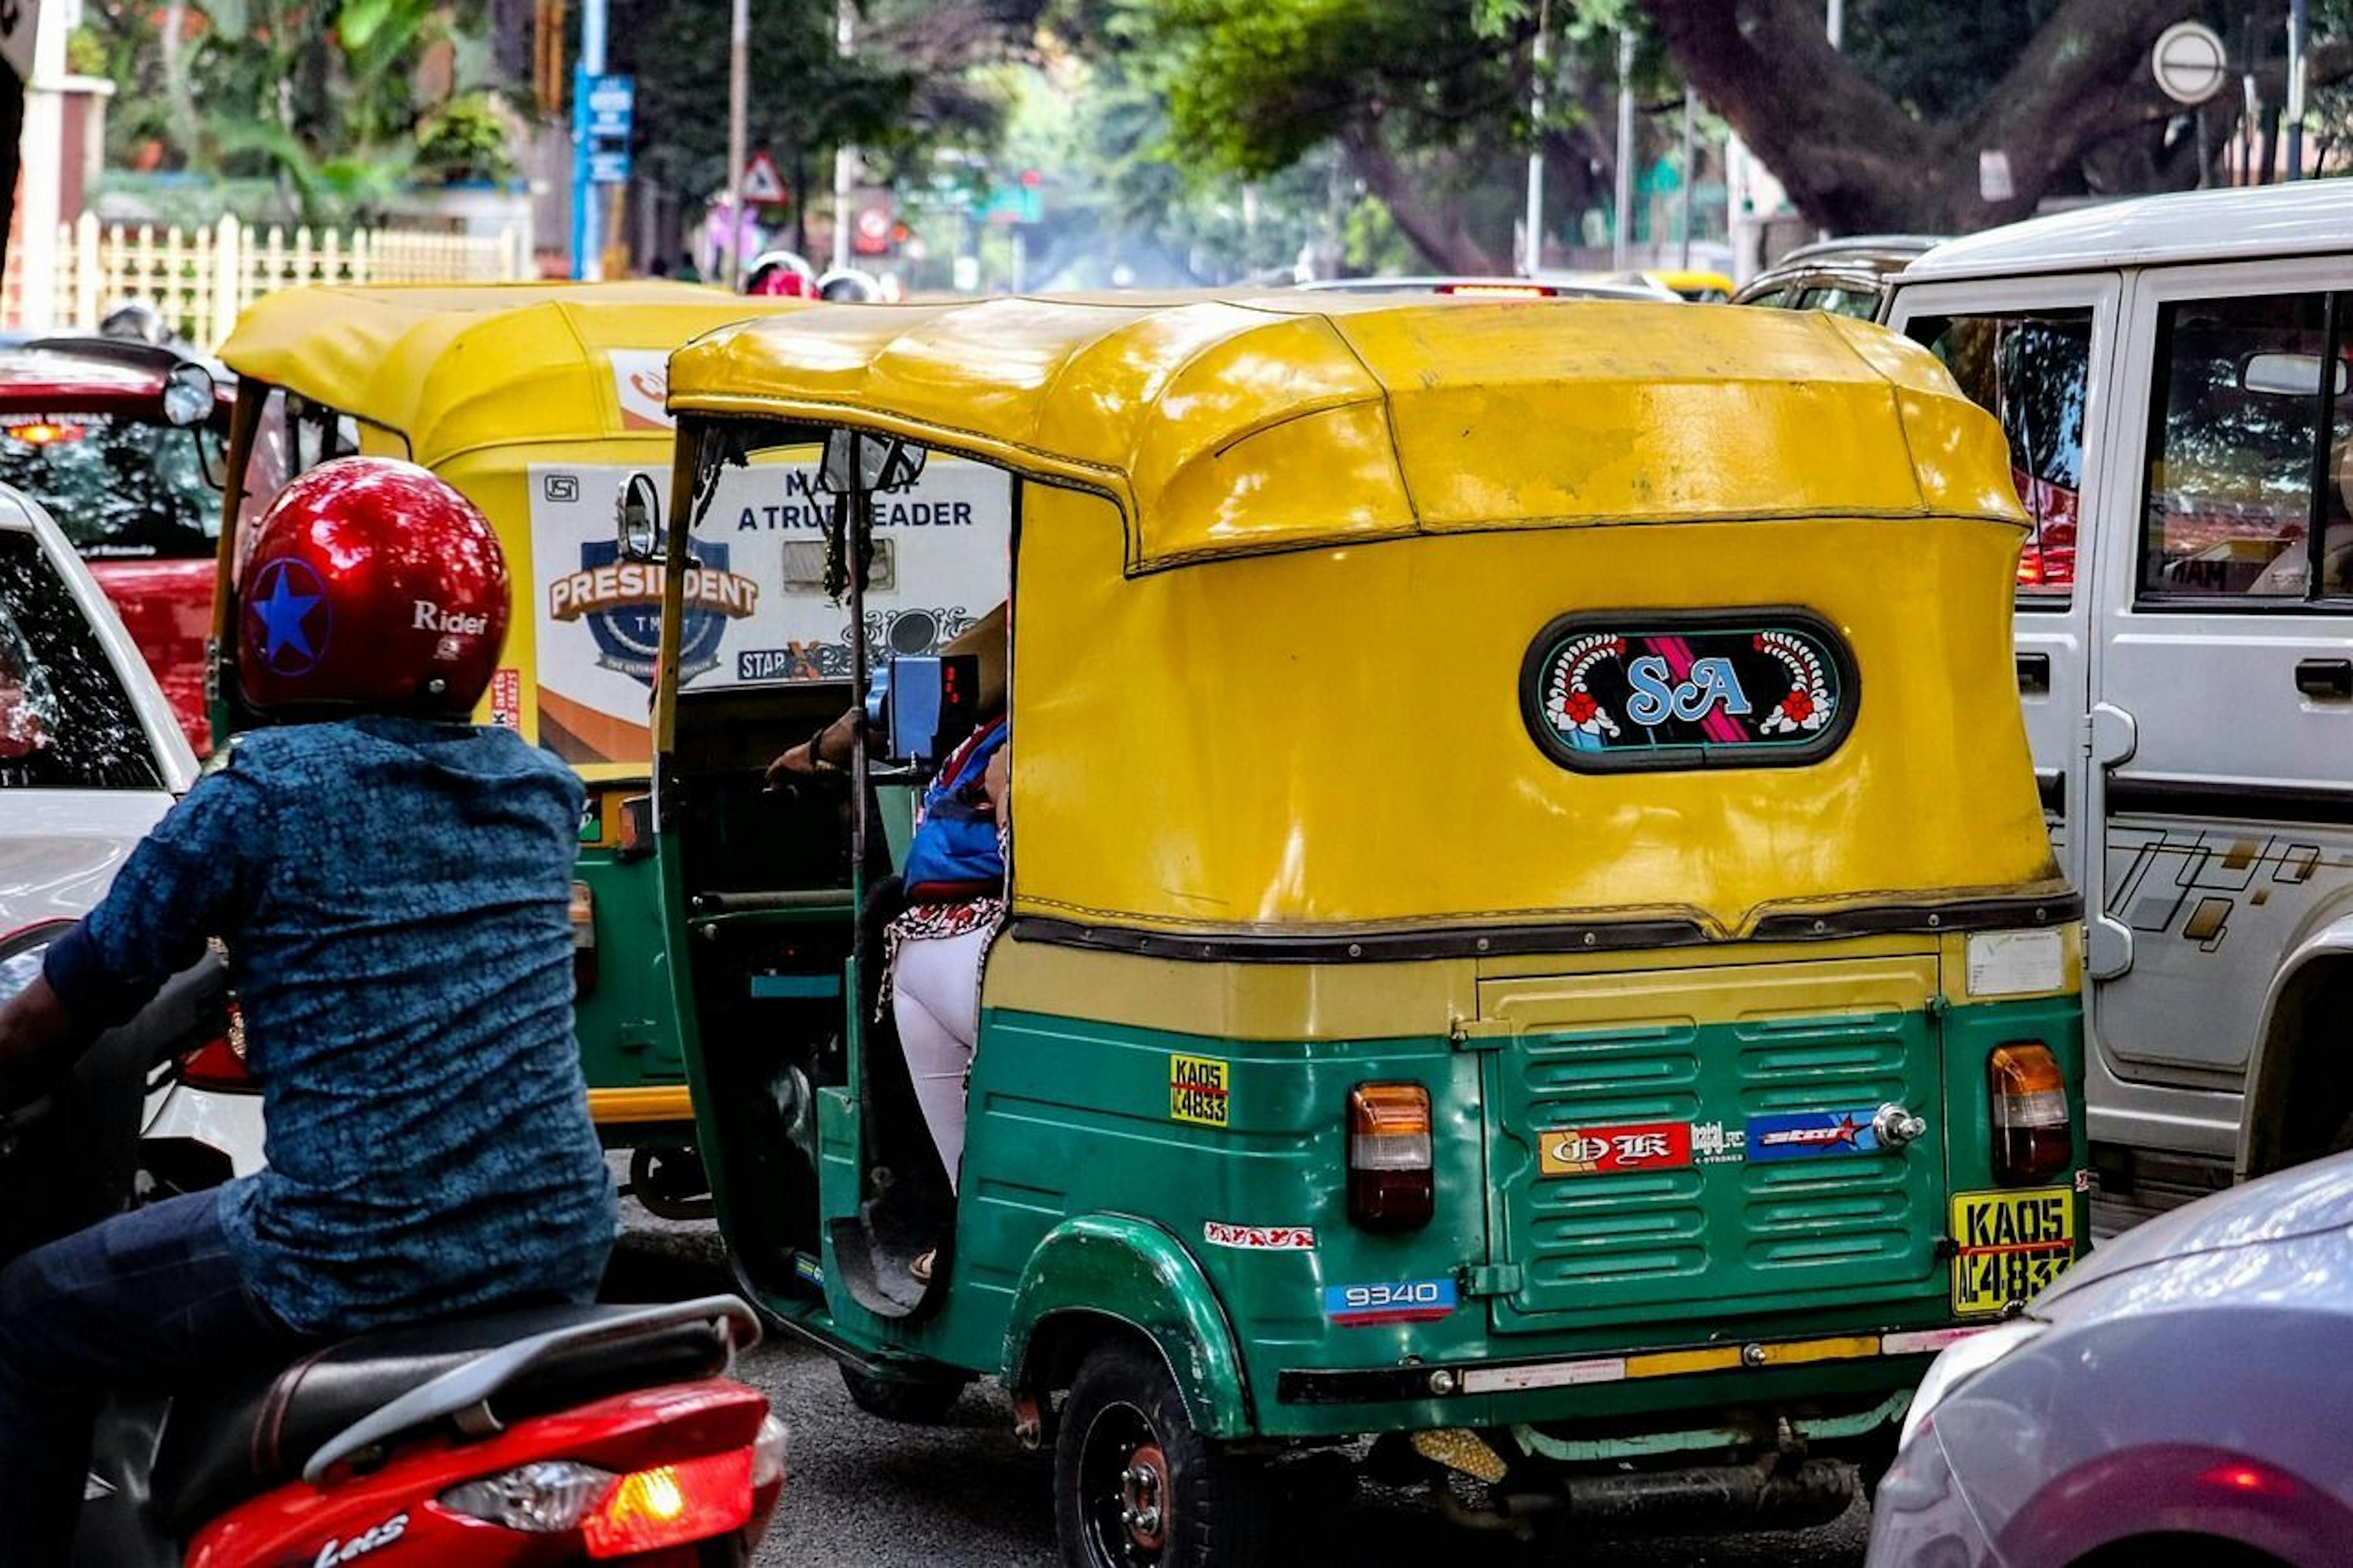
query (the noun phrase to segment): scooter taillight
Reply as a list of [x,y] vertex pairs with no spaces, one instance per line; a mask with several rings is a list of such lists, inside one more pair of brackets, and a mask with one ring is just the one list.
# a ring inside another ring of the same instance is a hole
[[629,1558],[714,1539],[743,1530],[764,1500],[771,1508],[785,1474],[786,1430],[772,1415],[764,1418],[754,1445],[621,1474],[573,1459],[539,1460],[448,1489],[437,1500],[448,1511],[530,1535],[578,1534],[587,1558]]
[[754,1500],[752,1450],[744,1447],[634,1472],[621,1477],[583,1524],[586,1549],[592,1559],[625,1557],[706,1540],[735,1531],[750,1521]]

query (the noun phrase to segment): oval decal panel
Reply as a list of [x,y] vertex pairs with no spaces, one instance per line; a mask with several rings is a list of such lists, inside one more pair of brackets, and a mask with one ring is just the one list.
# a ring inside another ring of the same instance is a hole
[[1812,762],[1836,748],[1852,726],[1860,687],[1852,654],[1826,621],[1809,612],[1789,607],[1702,615],[1658,612],[1571,614],[1552,621],[1531,645],[1523,665],[1520,702],[1531,734],[1552,760],[1571,770],[1682,769],[1786,765]]

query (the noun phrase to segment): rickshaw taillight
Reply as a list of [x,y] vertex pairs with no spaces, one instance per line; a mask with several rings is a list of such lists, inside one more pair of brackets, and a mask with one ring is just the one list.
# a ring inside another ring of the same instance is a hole
[[2013,1043],[1996,1047],[1989,1058],[1989,1089],[1992,1139],[1992,1165],[1996,1183],[2006,1187],[2030,1185],[2047,1181],[2067,1168],[2073,1157],[2072,1124],[2063,1071],[2049,1048],[2039,1043]]
[[1428,1089],[1419,1083],[1375,1083],[1356,1086],[1349,1094],[1348,1212],[1352,1223],[1367,1229],[1399,1230],[1417,1228],[1430,1221],[1434,1212],[1430,1102]]

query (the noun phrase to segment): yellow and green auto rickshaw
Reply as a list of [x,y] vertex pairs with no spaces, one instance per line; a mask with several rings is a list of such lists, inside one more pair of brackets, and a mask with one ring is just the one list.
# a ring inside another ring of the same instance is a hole
[[[702,548],[713,480],[825,450],[830,552],[854,602],[869,522],[913,473],[987,470],[1009,496],[1009,908],[987,958],[959,1182],[950,1187],[874,997],[909,774],[858,754],[842,794],[763,794],[762,765],[853,704],[864,680],[705,691],[666,676],[657,694],[656,842],[702,1149],[740,1280],[766,1312],[837,1356],[861,1405],[919,1418],[978,1374],[1000,1378],[1023,1439],[1053,1446],[1060,1538],[1072,1564],[1250,1562],[1286,1457],[1368,1436],[1386,1474],[1421,1473],[1453,1516],[1491,1527],[1620,1516],[1645,1506],[1797,1524],[1835,1514],[1885,1458],[1927,1357],[2020,1303],[2074,1258],[2085,1232],[2077,900],[2055,877],[2016,702],[2008,625],[2022,525],[1999,429],[1922,350],[1872,326],[1816,315],[1297,296],[1038,300],[804,311],[713,333],[670,361],[679,458],[668,507],[642,490],[624,510],[625,553],[682,563]],[[905,755],[941,755],[947,664],[895,658],[871,725]],[[685,635],[691,574],[670,569],[664,652]]]
[[[589,790],[573,905],[578,970],[577,1027],[594,1115],[607,1142],[636,1150],[636,1190],[655,1207],[679,1213],[702,1186],[690,1146],[691,1114],[649,843],[632,835],[630,802],[646,796],[659,578],[616,557],[612,496],[630,474],[668,474],[673,435],[662,380],[669,353],[695,336],[735,321],[800,308],[797,300],[747,300],[718,289],[664,282],[589,285],[293,288],[257,300],[221,353],[240,378],[227,495],[252,489],[256,454],[276,445],[287,475],[350,451],[409,458],[439,474],[480,505],[500,534],[517,595],[504,660],[480,719],[513,727],[576,766]],[[843,615],[819,589],[812,506],[776,475],[706,531],[681,668],[702,688],[723,688],[786,665],[847,670]],[[939,495],[941,509],[964,504],[973,527],[924,531],[897,549],[893,590],[874,595],[901,648],[918,653],[960,630],[968,577],[986,589],[1001,572],[1006,514],[984,497]],[[216,599],[216,628],[233,625],[234,516]],[[234,680],[216,680],[216,733],[238,727]]]

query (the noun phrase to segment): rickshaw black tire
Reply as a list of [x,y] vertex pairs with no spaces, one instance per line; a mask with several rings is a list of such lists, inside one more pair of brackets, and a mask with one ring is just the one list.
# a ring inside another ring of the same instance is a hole
[[[1057,1532],[1067,1568],[1258,1568],[1269,1559],[1272,1480],[1263,1461],[1234,1452],[1195,1429],[1167,1367],[1155,1350],[1123,1337],[1099,1344],[1082,1360],[1062,1405],[1055,1444],[1054,1489]],[[1104,1484],[1137,1449],[1137,1436],[1157,1448],[1166,1490],[1164,1534],[1156,1552],[1123,1553],[1119,1499]]]
[[937,1425],[955,1408],[966,1386],[966,1380],[954,1377],[874,1378],[842,1363],[839,1369],[844,1386],[855,1406],[868,1414],[900,1424]]

